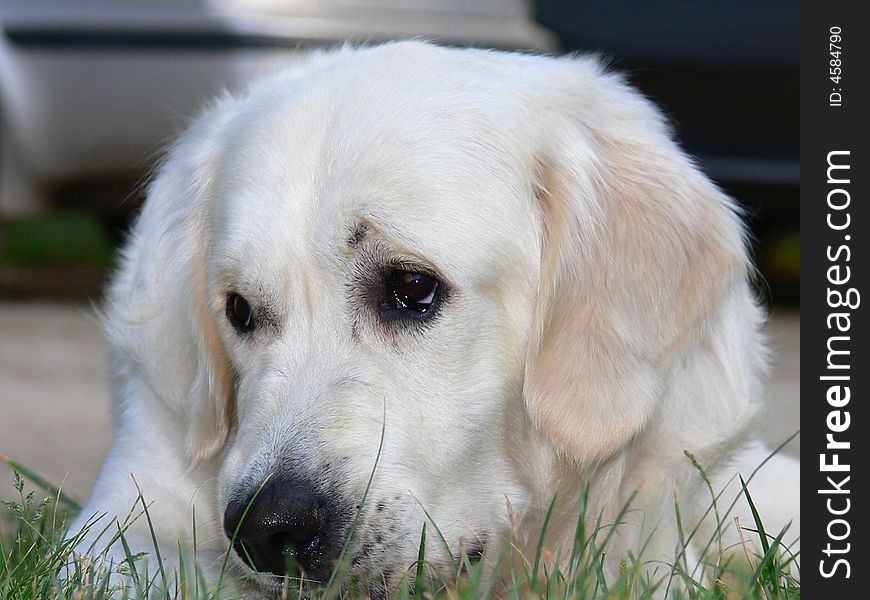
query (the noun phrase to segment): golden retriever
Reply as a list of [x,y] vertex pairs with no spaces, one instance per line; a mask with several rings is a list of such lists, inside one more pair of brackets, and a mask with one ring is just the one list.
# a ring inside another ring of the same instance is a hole
[[[95,513],[125,519],[141,490],[164,558],[192,542],[195,510],[199,560],[216,570],[229,550],[232,581],[266,591],[291,557],[310,580],[326,580],[353,528],[349,573],[377,595],[394,588],[417,558],[421,527],[431,517],[451,550],[430,535],[426,559],[436,567],[462,551],[474,558],[498,552],[513,527],[513,544],[533,554],[546,512],[555,496],[545,547],[565,558],[573,540],[580,490],[588,485],[587,518],[610,524],[637,493],[607,551],[612,558],[643,549],[651,564],[673,564],[679,545],[675,503],[687,524],[699,522],[712,501],[704,480],[683,451],[690,450],[720,490],[740,468],[747,477],[767,453],[753,438],[752,421],[761,401],[766,355],[759,329],[763,316],[750,288],[745,233],[735,203],[712,184],[677,147],[659,110],[593,57],[556,58],[404,42],[321,53],[216,101],[173,146],[153,181],[109,294],[105,312],[118,410],[116,441],[77,528]],[[793,520],[790,537],[798,536],[797,464],[776,456],[750,487],[772,531]],[[148,524],[140,517],[125,535],[132,552],[154,550]],[[116,547],[109,555],[122,562],[125,551]]]

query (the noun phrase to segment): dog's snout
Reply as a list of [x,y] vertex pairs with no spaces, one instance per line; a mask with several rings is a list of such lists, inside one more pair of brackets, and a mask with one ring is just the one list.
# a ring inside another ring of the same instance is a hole
[[295,563],[295,568],[313,578],[328,576],[331,565],[325,563],[325,548],[329,543],[326,534],[327,519],[325,507],[318,494],[311,485],[299,481],[280,479],[270,481],[243,501],[233,501],[228,504],[224,517],[224,528],[227,535],[234,543],[235,550],[248,565],[258,571],[282,575],[287,574],[289,566]]

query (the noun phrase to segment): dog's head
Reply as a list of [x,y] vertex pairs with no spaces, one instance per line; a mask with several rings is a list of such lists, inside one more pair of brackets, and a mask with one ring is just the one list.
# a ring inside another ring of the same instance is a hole
[[259,570],[281,573],[290,556],[314,579],[325,579],[353,529],[350,572],[372,584],[400,577],[416,558],[421,527],[431,517],[451,549],[430,541],[428,557],[447,562],[451,553],[479,554],[485,541],[502,538],[509,526],[505,495],[519,511],[543,473],[530,473],[548,452],[582,469],[607,461],[639,438],[660,413],[669,376],[735,289],[745,291],[746,264],[740,224],[729,201],[679,152],[657,110],[592,58],[547,58],[401,43],[319,57],[307,71],[285,73],[260,82],[239,98],[222,99],[175,145],[153,184],[116,288],[114,336],[157,396],[174,407],[186,432],[189,460],[218,465],[217,503],[242,560]]

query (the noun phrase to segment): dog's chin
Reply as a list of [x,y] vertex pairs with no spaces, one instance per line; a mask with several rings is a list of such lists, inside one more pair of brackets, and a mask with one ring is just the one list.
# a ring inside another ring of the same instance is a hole
[[[257,572],[249,569],[243,574],[237,578],[240,597],[248,599],[258,598],[271,599],[281,598],[286,586],[287,588],[295,582],[288,578],[283,578],[270,574]],[[298,584],[294,586],[294,590],[298,590]]]
[[[249,570],[240,578],[240,590],[242,597],[251,599],[260,598],[274,600],[281,598],[294,597],[305,598],[318,596],[316,591],[325,587],[326,583],[295,576],[281,576]],[[341,586],[336,591],[342,592]]]
[[[234,565],[240,594],[245,598],[260,598],[275,599],[293,596],[302,598],[318,596],[330,583],[329,578],[317,580],[304,576],[282,576],[256,571],[244,565]],[[345,574],[336,574],[336,580],[331,584],[338,597],[344,597],[353,592],[355,596],[361,592],[373,600],[386,600],[397,588],[409,570],[397,564],[384,568],[368,568],[353,567]]]
[[[313,581],[297,577],[283,577],[259,573],[251,573],[239,579],[239,592],[243,598],[255,598],[276,599],[290,597],[310,598],[319,597],[326,586],[328,582]],[[393,577],[383,574],[350,579],[340,584],[334,584],[334,591],[337,597],[346,597],[354,591],[356,596],[361,592],[373,600],[385,600],[390,597],[401,581],[401,577]]]

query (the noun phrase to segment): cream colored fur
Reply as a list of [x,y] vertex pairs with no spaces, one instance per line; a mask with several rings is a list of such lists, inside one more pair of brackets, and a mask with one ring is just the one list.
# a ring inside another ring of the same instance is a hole
[[[751,292],[743,226],[734,202],[717,189],[676,145],[659,111],[594,58],[531,56],[406,42],[324,53],[216,101],[173,146],[152,184],[105,305],[118,407],[116,443],[77,527],[95,512],[123,518],[136,501],[135,478],[147,502],[165,558],[192,541],[192,505],[196,505],[198,557],[214,572],[229,544],[220,526],[228,497],[242,481],[261,480],[290,460],[336,494],[359,498],[374,464],[383,427],[384,444],[358,534],[362,540],[383,539],[352,575],[397,581],[415,560],[426,508],[456,553],[462,540],[486,539],[491,549],[507,538],[513,508],[520,547],[533,553],[545,511],[556,493],[548,550],[570,548],[581,486],[590,485],[589,519],[612,520],[634,492],[639,494],[607,553],[613,558],[637,549],[655,532],[644,556],[662,573],[677,557],[676,501],[687,524],[699,521],[710,503],[705,485],[683,451],[691,451],[713,477],[717,491],[731,480],[726,506],[739,492],[732,480],[738,469],[747,477],[767,453],[753,438],[752,420],[762,400],[766,355],[759,328],[764,318]],[[377,261],[428,264],[449,284],[450,295],[431,324],[418,331],[392,329],[379,320],[356,286]],[[794,520],[786,540],[799,536],[796,462],[775,456],[749,485],[772,531]],[[275,325],[245,340],[236,335],[223,313],[226,295],[233,289],[271,308]],[[147,525],[139,519],[126,534],[133,551],[152,550]],[[349,232],[362,223],[367,234],[358,245],[348,244]],[[431,540],[429,558],[446,561],[439,543]],[[250,572],[232,556],[233,580]],[[389,501],[390,518],[370,508]]]

